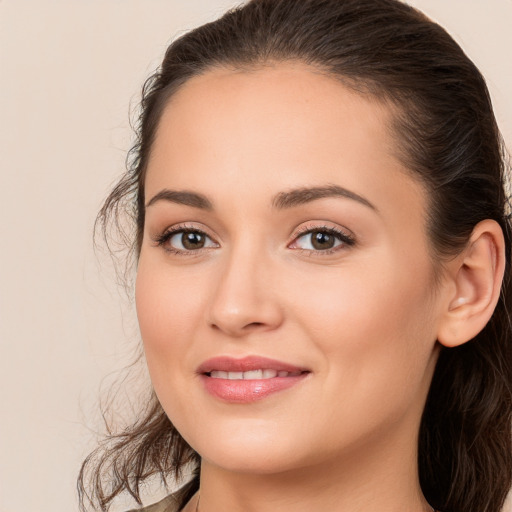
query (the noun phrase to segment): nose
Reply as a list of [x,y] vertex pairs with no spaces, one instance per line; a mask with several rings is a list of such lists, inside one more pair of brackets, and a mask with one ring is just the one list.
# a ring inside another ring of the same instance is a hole
[[219,264],[219,273],[216,280],[216,285],[211,297],[208,320],[211,327],[231,337],[242,337],[252,332],[258,331],[263,332],[275,329],[283,322],[283,312],[275,277],[276,271],[269,261],[262,258],[261,254],[248,254],[248,251],[233,251],[226,260]]

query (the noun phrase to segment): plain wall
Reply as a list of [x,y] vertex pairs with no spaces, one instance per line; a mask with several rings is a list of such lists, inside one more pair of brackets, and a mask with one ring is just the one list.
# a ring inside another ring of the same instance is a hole
[[[158,64],[167,44],[177,33],[213,18],[235,3],[231,0],[0,0],[0,241],[0,512],[40,511],[65,512],[76,510],[75,480],[81,460],[95,444],[94,430],[100,425],[96,404],[102,377],[124,366],[136,351],[138,336],[132,309],[115,286],[115,277],[106,257],[93,253],[92,232],[95,215],[112,182],[123,172],[125,156],[131,141],[128,110],[137,101],[141,83]],[[481,69],[488,81],[500,126],[510,149],[512,142],[512,68],[510,54],[512,46],[512,0],[415,0],[411,2],[447,28]]]

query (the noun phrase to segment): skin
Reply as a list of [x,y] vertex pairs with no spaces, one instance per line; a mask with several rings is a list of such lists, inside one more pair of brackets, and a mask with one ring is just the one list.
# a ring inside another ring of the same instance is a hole
[[[445,279],[435,288],[430,248],[426,232],[427,195],[394,155],[398,154],[390,128],[391,112],[386,106],[355,93],[331,78],[299,64],[281,64],[247,72],[219,68],[188,81],[170,100],[161,119],[147,171],[145,198],[147,203],[164,189],[202,193],[214,205],[211,211],[162,199],[148,205],[136,285],[137,312],[151,379],[162,406],[185,440],[202,456],[200,512],[241,511],[430,511],[418,483],[416,443],[421,415],[438,354],[437,336],[457,286]],[[195,370],[205,360],[218,355],[261,355],[308,368],[311,373],[300,384],[250,404],[225,403],[206,393]],[[276,194],[303,187],[321,187],[334,184],[359,195],[373,206],[345,197],[326,197],[284,210],[271,207]],[[178,255],[167,249],[179,246],[180,235],[160,246],[155,240],[170,227],[182,225],[208,234],[207,247]],[[297,236],[301,228],[336,228],[354,238],[354,245],[339,243],[331,253],[313,248],[310,235]],[[185,510],[195,510],[195,498]]]

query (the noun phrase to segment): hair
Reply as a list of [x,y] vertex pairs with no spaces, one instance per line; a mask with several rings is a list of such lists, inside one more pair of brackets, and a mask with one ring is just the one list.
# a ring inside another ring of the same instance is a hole
[[[392,106],[392,128],[399,157],[424,185],[428,196],[428,232],[435,262],[439,265],[464,248],[477,222],[493,218],[502,228],[506,246],[506,268],[499,301],[490,322],[474,339],[456,348],[441,348],[420,426],[418,452],[419,477],[424,495],[432,506],[444,512],[499,512],[512,483],[512,313],[512,232],[509,190],[510,167],[493,112],[489,93],[481,73],[447,32],[416,9],[397,0],[253,0],[224,14],[221,18],[182,35],[169,46],[159,69],[147,80],[143,88],[136,143],[129,154],[127,171],[107,198],[97,220],[108,242],[111,225],[119,227],[119,215],[129,213],[135,228],[129,235],[135,262],[140,250],[145,217],[144,188],[148,159],[162,112],[171,96],[191,78],[219,67],[250,69],[287,62],[301,62],[340,80],[345,86]],[[140,504],[141,485],[150,477],[161,476],[164,485],[169,477],[179,477],[186,466],[196,469],[180,495],[182,507],[198,488],[200,456],[185,442],[168,418],[154,395],[134,424],[120,434],[112,434],[84,461],[78,482],[82,511],[86,499],[106,512],[114,498],[125,490]]]

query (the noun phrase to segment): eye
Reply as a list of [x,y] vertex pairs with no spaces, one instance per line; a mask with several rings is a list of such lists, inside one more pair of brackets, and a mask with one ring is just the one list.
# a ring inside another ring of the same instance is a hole
[[331,253],[346,246],[351,246],[355,244],[354,238],[350,235],[334,228],[322,227],[316,227],[314,228],[307,228],[298,236],[290,247],[295,249],[299,249],[311,251]]
[[218,247],[218,244],[211,239],[207,234],[200,230],[196,229],[179,227],[169,229],[155,239],[156,244],[163,247],[167,251],[179,254],[192,252],[213,247]]

